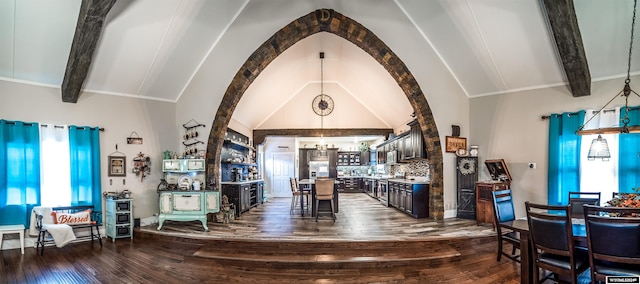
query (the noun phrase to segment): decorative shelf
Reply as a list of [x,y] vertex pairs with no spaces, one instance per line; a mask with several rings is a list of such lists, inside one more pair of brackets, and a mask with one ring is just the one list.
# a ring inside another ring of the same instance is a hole
[[227,139],[225,139],[224,142],[226,143],[230,143],[230,144],[239,146],[245,148],[250,149],[255,151],[255,148],[250,145],[242,143]]

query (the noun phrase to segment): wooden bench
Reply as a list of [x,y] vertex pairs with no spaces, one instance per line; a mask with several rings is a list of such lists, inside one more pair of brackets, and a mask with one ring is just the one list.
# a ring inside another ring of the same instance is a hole
[[[97,239],[102,247],[102,239],[100,234],[99,227],[102,223],[102,213],[98,211],[94,211],[94,206],[67,206],[65,207],[53,207],[51,212],[68,213],[75,213],[87,210],[91,210],[90,217],[90,223],[84,224],[69,224],[75,233],[76,229],[89,228],[90,232],[90,235],[82,236],[76,236],[77,240],[91,239],[93,245],[94,238]],[[49,243],[53,243],[53,239],[47,231],[46,226],[43,229],[43,216],[35,212],[36,216],[36,225],[35,227],[38,231],[38,239],[36,243],[36,249],[40,251],[40,255],[43,255],[45,244]],[[93,232],[95,227],[95,233]]]

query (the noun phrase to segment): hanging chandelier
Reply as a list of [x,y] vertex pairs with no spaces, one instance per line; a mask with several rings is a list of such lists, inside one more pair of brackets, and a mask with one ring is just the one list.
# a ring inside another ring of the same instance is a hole
[[321,121],[320,136],[320,145],[316,145],[316,147],[322,149],[322,148],[326,149],[327,145],[324,140],[324,116],[331,114],[334,108],[334,103],[332,98],[328,95],[324,93],[324,57],[324,52],[319,52],[320,64],[320,71],[321,75],[320,90],[320,94],[316,96],[312,102],[312,108],[317,115],[320,116]]
[[[638,93],[631,89],[630,84],[630,75],[632,52],[636,14],[636,8],[637,0],[634,0],[634,4],[631,31],[629,51],[628,56],[627,75],[623,89],[617,94],[581,126],[580,127],[577,132],[578,135],[585,135],[598,134],[598,137],[592,140],[587,157],[588,160],[602,159],[603,161],[607,161],[610,159],[611,155],[606,139],[602,137],[602,134],[615,134],[640,133],[640,126],[629,126],[630,122],[628,104],[629,97],[632,93],[639,97]],[[587,124],[597,116],[601,114],[604,109],[619,95],[625,98],[624,116],[620,121],[623,126],[592,129],[586,130],[584,129]]]
[[[604,143],[606,146],[606,139],[602,138],[600,134],[615,134],[636,133],[640,133],[640,126],[629,126],[630,120],[628,113],[628,101],[629,97],[632,93],[639,97],[638,93],[631,89],[630,84],[630,74],[633,42],[634,38],[634,31],[636,15],[636,8],[637,0],[634,0],[633,14],[632,21],[630,43],[628,58],[627,75],[624,88],[617,94],[581,126],[580,127],[577,132],[578,135],[584,135],[599,134],[599,138],[593,139],[592,145],[592,149],[594,146],[593,144],[598,140],[597,143]],[[584,129],[587,124],[597,116],[618,96],[621,96],[625,98],[624,116],[620,121],[622,122],[622,126],[591,129],[586,130]],[[607,151],[608,153],[608,146]]]

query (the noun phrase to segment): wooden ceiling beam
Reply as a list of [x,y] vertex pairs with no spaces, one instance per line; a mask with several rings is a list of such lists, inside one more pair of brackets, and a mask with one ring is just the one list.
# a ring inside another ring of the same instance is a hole
[[116,2],[116,0],[83,0],[80,9],[76,28],[69,56],[61,89],[63,102],[76,103],[79,97],[80,91],[87,76],[100,35],[107,15]]
[[257,129],[253,130],[253,140],[254,147],[258,145],[263,144],[267,136],[278,136],[301,137],[332,137],[353,136],[376,135],[384,136],[387,140],[390,133],[393,133],[393,129],[389,128],[388,129],[382,128],[371,128],[359,129],[345,128],[343,129]]
[[547,19],[555,40],[557,50],[561,59],[571,92],[574,97],[590,96],[591,78],[581,36],[573,3],[573,0],[542,0],[543,6],[546,12]]

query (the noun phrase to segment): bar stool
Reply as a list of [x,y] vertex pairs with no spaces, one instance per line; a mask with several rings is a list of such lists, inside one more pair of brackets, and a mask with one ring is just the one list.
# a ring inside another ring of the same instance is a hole
[[19,234],[21,250],[21,253],[24,254],[24,233],[25,229],[24,225],[0,225],[0,249],[1,249],[3,237],[4,234]]

